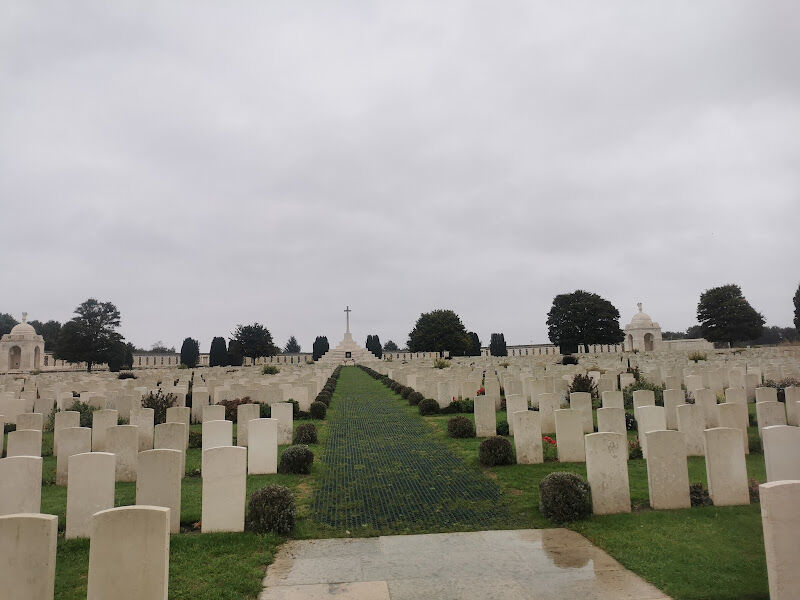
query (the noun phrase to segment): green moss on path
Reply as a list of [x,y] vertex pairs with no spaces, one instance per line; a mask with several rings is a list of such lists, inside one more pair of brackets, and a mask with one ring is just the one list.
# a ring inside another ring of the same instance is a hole
[[436,436],[434,429],[419,417],[408,413],[392,391],[359,369],[351,367],[342,370],[328,416],[328,436],[323,455],[326,467],[313,501],[313,515],[321,524],[349,532],[354,535],[488,529],[508,523],[508,511],[505,499],[498,487],[477,468],[466,463]]

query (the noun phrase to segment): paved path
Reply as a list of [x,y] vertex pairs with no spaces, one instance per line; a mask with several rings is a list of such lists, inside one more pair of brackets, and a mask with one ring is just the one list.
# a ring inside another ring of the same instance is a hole
[[508,513],[504,499],[498,487],[477,468],[469,466],[434,435],[430,427],[415,414],[409,414],[402,400],[384,385],[355,367],[344,367],[337,383],[336,393],[327,416],[328,436],[321,460],[326,466],[319,488],[314,492],[313,513],[315,520],[341,531],[359,535],[360,531],[385,534],[498,528],[507,525]]
[[268,567],[261,600],[491,600],[668,600],[667,596],[629,571],[577,533],[564,529],[515,530],[377,537],[373,538],[290,541],[281,548],[273,564]]

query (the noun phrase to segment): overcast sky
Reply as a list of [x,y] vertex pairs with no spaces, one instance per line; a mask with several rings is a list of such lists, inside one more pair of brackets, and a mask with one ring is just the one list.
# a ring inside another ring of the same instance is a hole
[[792,296],[800,279],[800,2],[707,2],[359,1],[209,2],[40,2],[5,0],[0,12],[0,312],[65,321],[86,297],[113,301],[122,313],[122,333],[144,348],[159,340],[178,347],[185,336],[198,338],[205,353],[213,335],[228,335],[238,323],[263,322],[282,346],[293,333],[307,351],[316,335],[327,335],[332,345],[343,337],[345,304],[352,306],[352,333],[361,344],[370,332],[403,345],[420,312],[452,307],[486,345],[491,332],[504,332],[508,344],[547,343],[546,316],[555,295],[581,288],[599,293],[619,308],[623,326],[635,314],[637,301],[667,331],[693,325],[699,293],[718,284],[737,283],[768,324],[792,325]]

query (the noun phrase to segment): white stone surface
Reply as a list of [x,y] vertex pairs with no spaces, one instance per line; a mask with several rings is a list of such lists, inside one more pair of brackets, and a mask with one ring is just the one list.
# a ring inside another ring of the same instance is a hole
[[620,408],[601,408],[597,410],[598,432],[608,432],[626,434],[625,413],[624,409]]
[[136,505],[165,507],[169,509],[170,533],[179,533],[181,512],[181,484],[183,461],[183,451],[172,449],[155,449],[139,453],[136,487]]
[[646,432],[649,455],[647,463],[649,497],[651,507],[656,510],[690,508],[690,502],[687,457],[685,435],[679,431],[669,430]]
[[221,420],[205,421],[202,425],[202,447],[203,451],[214,447],[225,446],[232,446],[233,424],[231,421]]
[[0,516],[0,593],[2,598],[10,600],[52,600],[54,596],[58,519],[55,515],[33,514],[16,514]]
[[495,403],[493,399],[483,395],[475,397],[474,404],[474,412],[476,432],[476,437],[490,437],[496,435],[496,420]]
[[278,402],[271,405],[271,418],[278,420],[278,441],[279,445],[291,444],[293,435],[293,406],[289,403]]
[[784,480],[766,483],[759,486],[762,522],[769,586],[769,600],[797,600],[800,587],[800,510],[800,480]]
[[515,430],[514,441],[517,464],[537,464],[543,462],[542,434],[541,432],[540,415],[538,412],[527,410],[514,412],[512,416]]
[[246,491],[247,449],[236,446],[221,446],[204,450],[202,456],[202,509],[201,532],[240,532],[244,530]]
[[704,442],[705,416],[702,407],[691,404],[683,404],[676,408],[678,424],[678,430],[684,434],[688,456],[704,456],[705,450]]
[[769,482],[783,480],[800,480],[800,428],[786,425],[766,426],[762,431],[762,438],[767,480]]
[[42,434],[41,430],[17,430],[8,433],[6,454],[8,457],[21,456],[41,456]]
[[250,421],[248,427],[248,473],[253,475],[258,474],[277,474],[278,454],[278,420],[271,418],[258,418]]
[[591,490],[593,513],[601,515],[606,514],[625,513],[631,512],[629,483],[627,466],[628,454],[627,437],[622,434],[607,432],[589,434],[585,436],[585,450],[587,477]]
[[56,478],[56,484],[64,486],[68,484],[68,471],[69,457],[73,455],[91,452],[91,444],[92,432],[91,428],[83,427],[61,429],[61,434],[59,450],[57,457]]
[[750,503],[745,458],[741,435],[739,429],[721,428],[705,429],[705,445],[706,467],[709,494],[715,506],[745,505]]
[[107,451],[116,455],[115,469],[116,473],[116,481],[123,482],[132,482],[136,481],[139,441],[138,428],[131,425],[117,425],[106,430],[106,447]]
[[39,513],[41,508],[42,467],[43,463],[42,457],[28,456],[19,456],[0,459],[0,515],[6,515],[18,513]]
[[102,452],[90,452],[70,455],[68,460],[69,481],[67,489],[66,520],[66,538],[90,537],[92,517],[97,512],[113,508],[115,499],[115,466],[116,458],[114,454]]
[[585,451],[582,416],[579,410],[568,409],[555,410],[555,418],[558,458],[559,462],[585,462],[586,458]]

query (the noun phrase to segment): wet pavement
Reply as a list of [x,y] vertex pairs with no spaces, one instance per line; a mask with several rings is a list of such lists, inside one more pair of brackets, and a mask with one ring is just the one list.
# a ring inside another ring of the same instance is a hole
[[319,600],[335,598],[339,600],[429,600],[495,599],[510,600],[668,600],[668,596],[623,567],[608,555],[577,533],[564,529],[512,530],[394,536],[356,539],[292,540],[284,545],[267,571],[260,600]]

